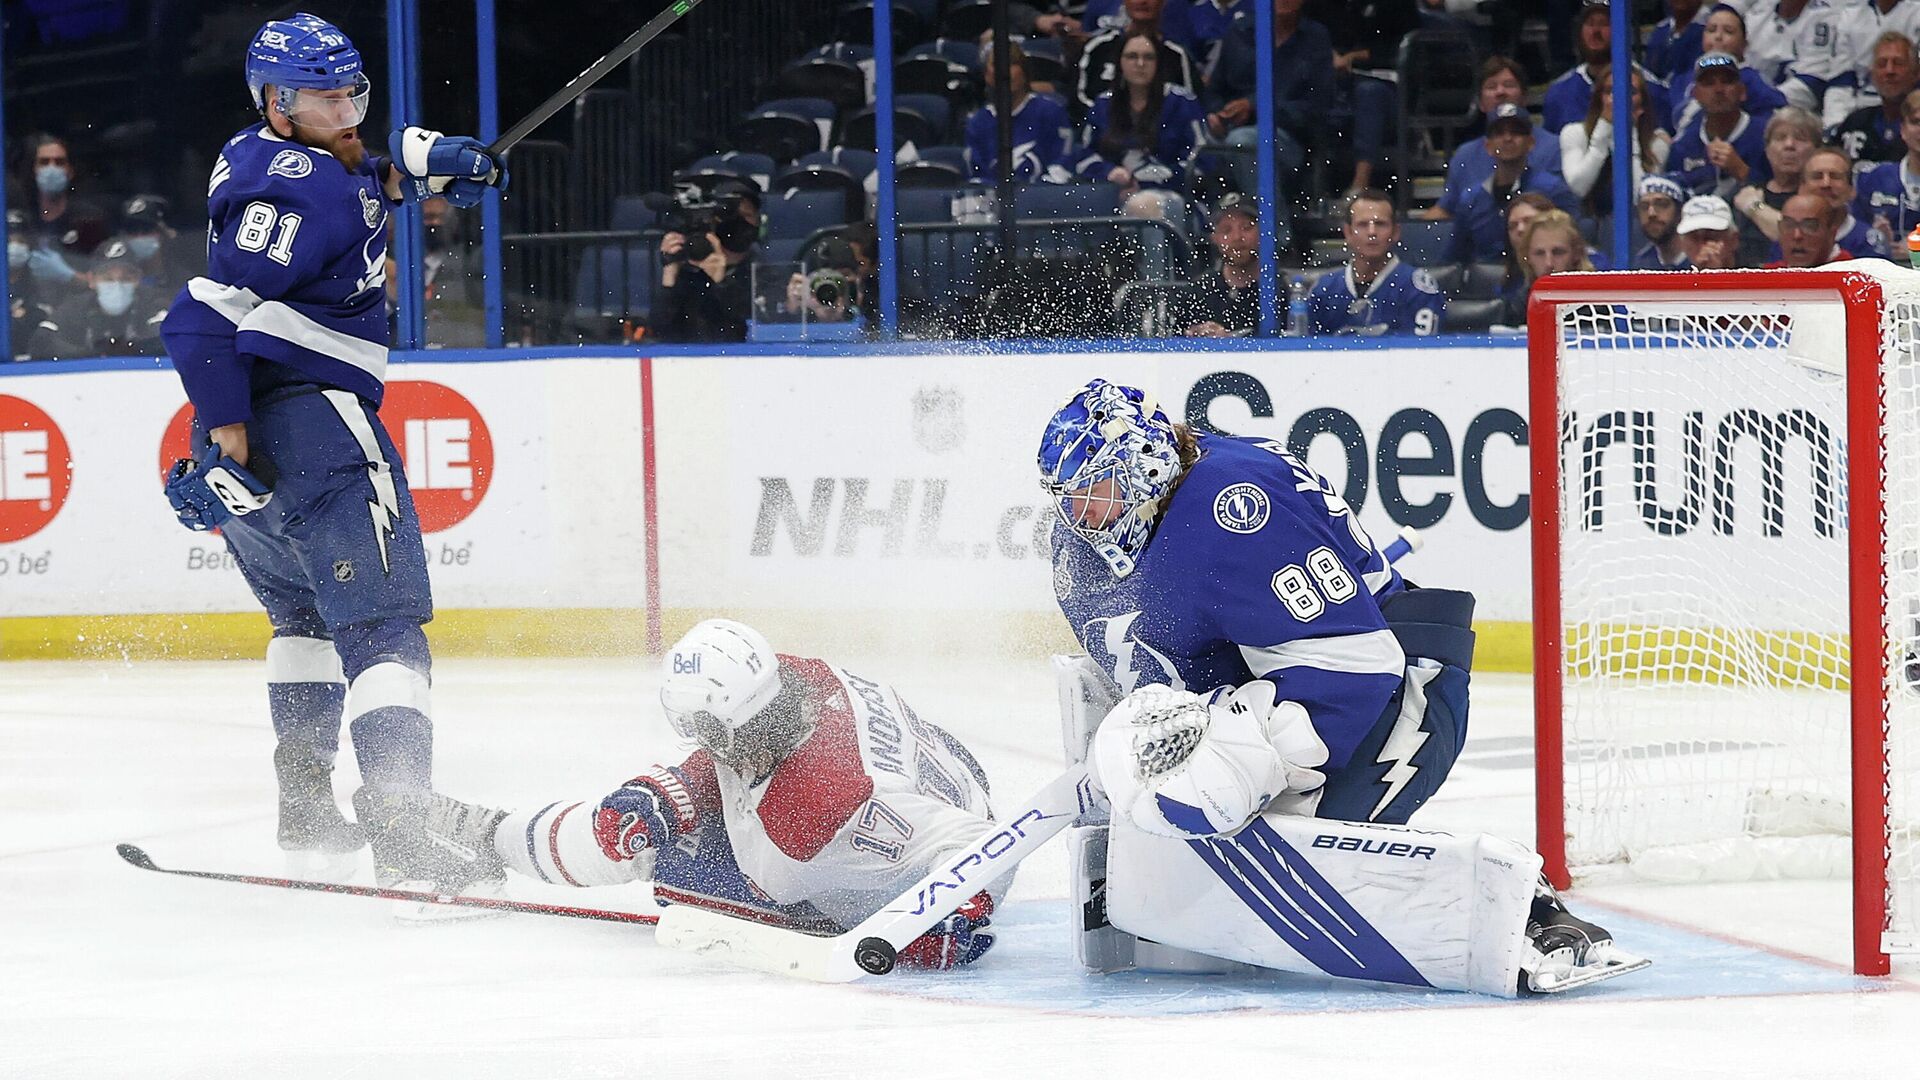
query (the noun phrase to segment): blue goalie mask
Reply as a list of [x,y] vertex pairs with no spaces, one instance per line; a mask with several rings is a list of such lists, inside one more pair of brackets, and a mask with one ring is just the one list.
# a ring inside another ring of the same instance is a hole
[[[361,56],[345,33],[322,18],[300,12],[283,20],[272,20],[263,25],[248,46],[245,75],[255,108],[266,110],[265,86],[272,85],[281,110],[291,119],[307,127],[334,130],[355,127],[364,119],[371,89]],[[346,95],[326,96],[325,92],[348,90]]]
[[1042,487],[1056,498],[1055,508],[1067,527],[1090,544],[1118,578],[1130,574],[1155,525],[1162,503],[1181,472],[1174,424],[1147,393],[1096,378],[1051,417],[1038,454]]

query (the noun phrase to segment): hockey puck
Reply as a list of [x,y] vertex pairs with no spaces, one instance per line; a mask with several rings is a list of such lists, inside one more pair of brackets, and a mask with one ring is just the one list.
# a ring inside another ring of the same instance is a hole
[[895,965],[896,951],[890,943],[879,937],[867,937],[859,942],[854,952],[854,960],[857,966],[868,974],[881,975],[889,973]]

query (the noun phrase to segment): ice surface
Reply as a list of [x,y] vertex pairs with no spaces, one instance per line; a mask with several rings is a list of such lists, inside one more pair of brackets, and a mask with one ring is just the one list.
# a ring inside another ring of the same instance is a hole
[[[516,916],[421,929],[395,925],[380,902],[143,875],[114,856],[114,841],[140,842],[164,865],[280,873],[272,836],[271,742],[258,664],[15,664],[0,665],[0,1078],[201,1077],[1027,1077],[1213,1076],[1242,1065],[1266,1077],[1890,1077],[1914,1075],[1920,1004],[1912,965],[1893,981],[1848,976],[1843,888],[1826,882],[1689,890],[1641,886],[1573,898],[1629,946],[1656,957],[1650,973],[1561,998],[1517,1003],[1321,980],[1082,975],[1068,966],[1062,847],[1029,862],[1003,915],[1002,945],[976,970],[951,975],[905,974],[836,988],[796,983],[653,947],[646,929]],[[436,669],[437,778],[443,791],[495,806],[597,795],[675,749],[651,708],[653,675],[644,662],[444,661]],[[979,753],[1003,799],[1037,788],[1060,767],[1053,693],[1045,663],[917,663],[882,658],[848,665],[896,683],[921,713],[949,727]],[[1441,796],[1415,823],[1531,837],[1530,712],[1523,678],[1478,676],[1469,751]],[[564,890],[513,881],[514,896],[646,909],[643,890]],[[347,760],[338,787],[356,783]]]

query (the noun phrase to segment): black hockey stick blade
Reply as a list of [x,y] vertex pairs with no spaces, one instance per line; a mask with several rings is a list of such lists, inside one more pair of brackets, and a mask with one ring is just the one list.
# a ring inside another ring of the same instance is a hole
[[510,900],[503,898],[466,896],[275,877],[160,867],[142,848],[130,843],[118,843],[114,848],[122,859],[138,869],[173,875],[236,883],[446,906],[482,908],[497,911],[645,925],[658,923],[658,915]]
[[584,93],[614,69],[638,52],[660,34],[699,4],[702,0],[675,0],[672,4],[632,34],[616,48],[591,65],[497,138],[487,149],[496,158],[523,140],[537,128]]

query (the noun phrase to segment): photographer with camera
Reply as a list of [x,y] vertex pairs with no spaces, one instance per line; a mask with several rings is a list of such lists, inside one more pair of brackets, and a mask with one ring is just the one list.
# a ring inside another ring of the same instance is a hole
[[804,311],[804,321],[816,323],[863,323],[864,299],[859,260],[852,245],[843,239],[825,240],[810,261],[812,268],[809,272],[791,274],[787,287],[786,310],[797,315]]
[[682,199],[678,210],[664,219],[668,230],[659,244],[663,266],[652,329],[658,340],[669,342],[745,342],[752,303],[751,280],[760,228],[761,195],[755,187],[743,181],[728,181],[714,187],[709,195]]

